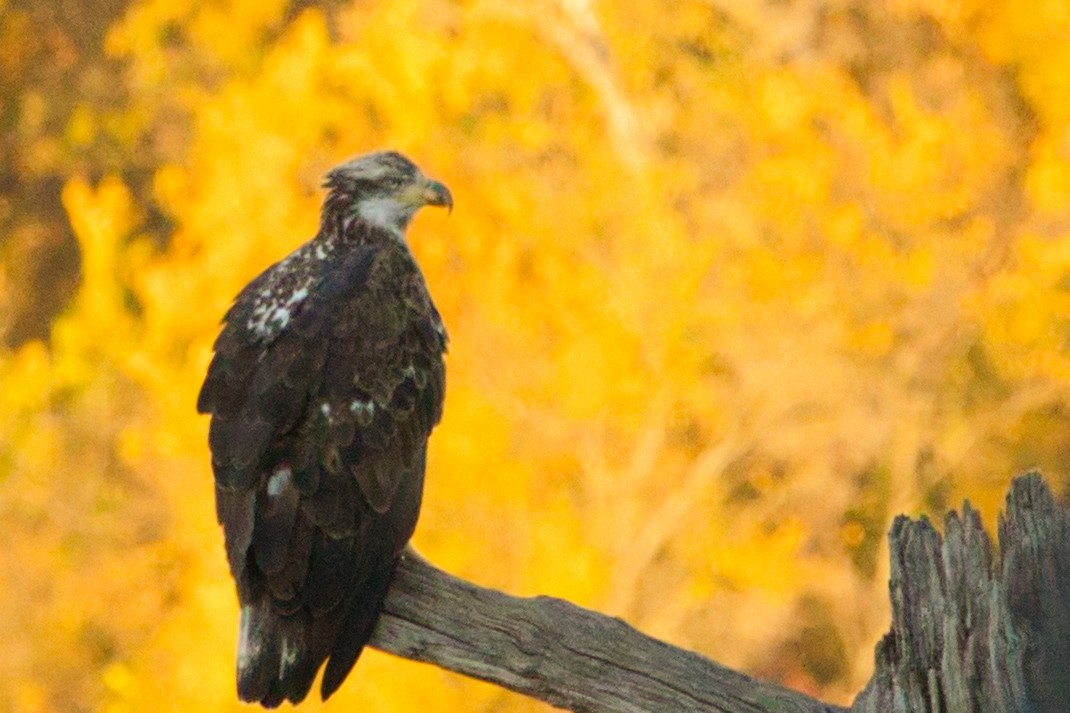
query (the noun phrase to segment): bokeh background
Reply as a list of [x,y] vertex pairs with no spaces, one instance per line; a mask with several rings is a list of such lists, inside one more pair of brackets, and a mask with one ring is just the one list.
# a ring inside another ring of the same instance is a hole
[[[428,490],[414,546],[443,569],[516,595],[552,594],[625,619],[647,633],[835,702],[849,702],[870,676],[873,646],[888,624],[884,535],[895,513],[939,515],[968,497],[993,525],[1010,477],[1035,466],[1065,495],[1070,400],[1070,3],[999,0],[535,0],[523,3],[435,0],[0,0],[0,700],[0,711],[239,711],[232,684],[236,604],[213,511],[205,419],[193,407],[221,315],[242,284],[315,233],[322,173],[342,159],[374,148],[398,147],[454,190],[456,210],[418,215],[409,236],[452,335],[445,419],[432,438]],[[332,702],[307,701],[303,710],[540,711],[545,707],[483,684],[370,651]]]

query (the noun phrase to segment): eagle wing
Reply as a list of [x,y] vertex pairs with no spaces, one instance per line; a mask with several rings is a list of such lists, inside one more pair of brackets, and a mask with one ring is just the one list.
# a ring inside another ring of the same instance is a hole
[[[279,263],[248,286],[227,314],[198,403],[199,411],[212,414],[209,439],[216,482],[217,516],[224,529],[228,559],[243,608],[239,650],[239,694],[268,705],[303,699],[322,661],[330,656],[323,683],[325,697],[342,682],[369,636],[399,554],[413,531],[420,506],[427,437],[440,418],[443,398],[445,334],[417,267],[404,249],[380,244],[358,246],[330,260],[319,274],[309,277]],[[263,294],[274,294],[285,316],[264,328]],[[302,301],[291,297],[305,289]]]

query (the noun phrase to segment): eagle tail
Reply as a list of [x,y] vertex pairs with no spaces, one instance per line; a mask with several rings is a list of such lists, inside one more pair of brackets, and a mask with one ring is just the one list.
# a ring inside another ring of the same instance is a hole
[[270,599],[244,604],[241,609],[237,661],[237,684],[239,699],[248,702],[257,702],[267,708],[275,708],[288,698],[295,705],[306,697],[323,657],[316,658],[309,649],[307,637],[308,626],[301,615],[284,616],[273,609]]
[[310,622],[301,612],[285,616],[276,610],[268,598],[246,604],[241,607],[237,662],[237,685],[239,698],[246,702],[256,702],[267,708],[275,708],[285,700],[297,704],[307,696],[320,665],[329,656],[321,683],[321,694],[324,701],[337,690],[353,667],[371,636],[396,567],[396,560],[377,569],[355,594],[341,619],[327,615]]
[[379,616],[382,604],[389,589],[397,563],[396,558],[379,567],[360,589],[359,594],[351,603],[339,627],[321,683],[321,696],[325,700],[337,690],[355,664],[362,650],[369,640]]

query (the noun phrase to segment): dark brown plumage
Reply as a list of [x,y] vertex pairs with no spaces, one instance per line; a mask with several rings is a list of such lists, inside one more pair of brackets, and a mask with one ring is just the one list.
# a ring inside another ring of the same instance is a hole
[[440,418],[444,393],[446,332],[403,235],[409,220],[422,204],[453,206],[447,188],[423,176],[408,159],[391,151],[356,158],[329,172],[319,234],[248,284],[228,310],[198,402],[198,411],[212,414],[209,439],[215,478],[217,516],[224,530],[227,556],[241,605],[237,668],[239,697],[273,708],[287,698],[296,703],[305,697],[322,662],[327,661],[320,691],[325,699],[342,683],[369,638],[400,553],[414,530],[420,505],[428,435]]

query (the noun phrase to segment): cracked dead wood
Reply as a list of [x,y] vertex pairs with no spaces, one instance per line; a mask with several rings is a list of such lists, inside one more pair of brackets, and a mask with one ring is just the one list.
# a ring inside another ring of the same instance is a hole
[[695,711],[816,713],[841,709],[827,707],[808,697],[737,673],[698,655],[645,636],[623,622],[550,597],[519,598],[477,586],[444,573],[412,553],[407,553],[400,565],[371,643],[376,648],[497,684],[565,709],[588,712]]
[[[955,713],[1029,711],[1044,713],[1070,709],[1070,516],[1058,507],[1038,474],[1015,481],[999,526],[1002,556],[998,558],[976,512],[966,505],[963,514],[948,514],[943,540],[927,520],[897,519],[891,533],[893,627],[876,648],[876,673],[850,710],[864,713],[947,711]],[[381,650],[478,678],[566,709],[591,713],[614,712],[714,711],[724,713],[842,713],[847,710],[725,668],[697,654],[657,641],[614,619],[550,597],[517,598],[454,578],[408,551],[401,562],[371,644]]]
[[984,532],[978,513],[966,505],[963,514],[952,513],[946,516],[943,541],[927,520],[898,519],[891,530],[891,566],[892,628],[876,648],[876,673],[851,709],[860,713],[904,713],[916,711],[946,711],[956,713],[1064,713],[1070,709],[1070,514],[1058,506],[1038,473],[1018,478],[1012,486],[999,525],[1000,556],[996,557],[990,537]]

